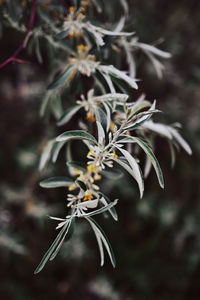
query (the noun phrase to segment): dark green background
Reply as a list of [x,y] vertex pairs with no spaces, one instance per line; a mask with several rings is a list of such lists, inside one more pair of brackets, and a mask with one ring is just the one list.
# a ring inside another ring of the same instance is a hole
[[[165,61],[166,71],[162,80],[158,80],[147,60],[142,54],[138,54],[139,67],[137,77],[142,79],[139,92],[145,92],[149,100],[157,99],[157,107],[165,112],[158,118],[167,123],[179,122],[183,124],[182,133],[193,149],[192,158],[182,151],[178,153],[175,168],[171,170],[168,143],[163,139],[157,138],[156,153],[164,173],[165,189],[160,189],[155,175],[152,171],[146,182],[144,198],[140,201],[136,185],[129,176],[125,176],[111,186],[111,182],[103,182],[102,188],[109,193],[112,200],[116,197],[120,199],[118,206],[119,223],[99,217],[99,222],[105,230],[113,246],[117,261],[117,266],[114,270],[107,259],[104,268],[99,267],[99,254],[94,236],[87,223],[81,222],[77,225],[75,237],[65,245],[55,261],[48,263],[43,271],[38,276],[33,275],[33,271],[55,236],[54,223],[47,218],[47,214],[62,216],[65,212],[67,190],[43,190],[37,185],[40,179],[45,177],[45,172],[41,175],[38,171],[38,157],[47,135],[51,136],[51,127],[40,118],[38,113],[49,70],[46,58],[44,65],[39,65],[35,57],[24,52],[19,56],[34,63],[23,65],[11,64],[0,71],[0,138],[1,142],[0,163],[1,187],[0,198],[0,298],[9,300],[56,299],[91,299],[178,300],[200,300],[200,116],[200,45],[199,41],[200,27],[200,2],[193,0],[188,1],[180,0],[135,0],[130,2],[132,21],[127,29],[136,31],[141,41],[151,43],[162,37],[166,40],[160,47],[171,52],[174,56],[169,60]],[[23,37],[11,29],[5,27],[1,41],[0,56],[1,62],[14,51]],[[53,175],[64,175],[63,162],[55,169],[50,167],[47,173]],[[114,12],[116,1],[110,1],[111,12]],[[120,11],[115,11],[116,19]]]

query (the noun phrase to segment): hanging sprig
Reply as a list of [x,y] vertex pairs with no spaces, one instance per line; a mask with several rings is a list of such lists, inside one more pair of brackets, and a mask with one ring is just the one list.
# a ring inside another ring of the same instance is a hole
[[[41,41],[45,42],[50,50],[52,70],[48,86],[41,106],[40,115],[44,117],[50,108],[59,127],[66,126],[72,119],[76,117],[76,128],[64,132],[55,137],[51,137],[43,149],[39,166],[40,172],[51,163],[56,163],[63,148],[66,148],[67,156],[65,167],[66,174],[42,180],[40,186],[44,188],[66,188],[66,206],[65,217],[49,217],[58,223],[56,227],[59,232],[54,241],[42,259],[34,273],[40,272],[48,261],[55,258],[64,242],[72,237],[77,222],[80,218],[86,220],[95,234],[100,253],[101,267],[104,263],[104,249],[106,249],[114,268],[116,263],[113,252],[107,237],[95,220],[95,216],[106,212],[117,222],[118,217],[115,207],[118,200],[111,200],[102,192],[103,185],[98,184],[108,177],[117,180],[123,175],[124,171],[131,175],[138,187],[141,199],[144,193],[144,180],[150,172],[152,166],[154,168],[160,187],[164,189],[164,179],[159,163],[154,153],[154,136],[158,135],[167,139],[169,143],[173,161],[175,157],[175,148],[183,148],[188,154],[192,153],[191,148],[179,133],[180,124],[167,125],[154,122],[154,115],[161,112],[156,108],[156,100],[152,104],[143,94],[136,100],[133,92],[138,89],[138,79],[136,79],[136,63],[132,52],[139,50],[146,54],[152,62],[157,74],[161,78],[163,70],[163,66],[158,58],[170,58],[170,54],[155,47],[139,41],[133,32],[127,32],[123,30],[129,11],[127,1],[123,0],[118,2],[123,8],[121,17],[117,25],[113,27],[102,24],[89,13],[88,6],[95,6],[100,14],[103,9],[103,2],[93,0],[89,1],[74,1],[74,5],[69,7],[62,0],[57,7],[41,1],[33,1],[28,28],[20,19],[13,18],[6,1],[3,11],[6,21],[10,20],[9,25],[15,28],[21,28],[25,35],[22,44],[11,57],[0,65],[1,69],[11,61],[23,62],[18,58],[18,54],[27,47],[36,55],[39,63],[43,63],[43,57]],[[86,90],[76,89],[74,95],[70,95],[74,101],[71,106],[65,104],[66,92],[71,84],[78,86],[80,80],[84,86],[84,79],[92,78]],[[114,50],[119,62],[122,54],[124,55],[128,66],[128,72],[120,70],[120,63],[116,66],[110,63],[110,56]],[[83,148],[87,150],[79,161],[75,160],[71,145],[77,140],[82,142]],[[144,152],[146,159],[146,164],[143,173],[139,157],[140,152]],[[25,12],[24,6],[21,12]]]

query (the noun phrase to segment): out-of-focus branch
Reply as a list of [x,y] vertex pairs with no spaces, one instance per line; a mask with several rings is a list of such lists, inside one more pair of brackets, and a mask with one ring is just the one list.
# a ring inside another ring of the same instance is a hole
[[22,43],[13,54],[11,57],[6,60],[1,64],[0,65],[0,69],[4,68],[5,66],[11,62],[25,63],[26,62],[20,59],[17,59],[17,57],[22,50],[25,49],[26,46],[32,30],[34,24],[36,11],[36,1],[38,0],[33,0],[33,1],[30,18],[26,34],[24,39]]

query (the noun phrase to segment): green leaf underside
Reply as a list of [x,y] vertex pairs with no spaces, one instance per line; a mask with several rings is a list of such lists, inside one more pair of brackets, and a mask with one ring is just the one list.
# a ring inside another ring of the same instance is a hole
[[65,239],[65,241],[67,241],[71,238],[74,232],[75,224],[75,218],[73,218],[70,222],[69,220],[69,225],[66,231],[61,240],[56,248],[56,249],[52,255],[51,254],[50,261],[51,261],[55,258],[59,251]]
[[[132,173],[127,170],[135,179],[137,181],[140,193],[140,197],[142,198],[144,190],[144,184],[141,171],[139,165],[136,160],[127,150],[117,147],[117,149],[121,152],[128,163],[132,171]],[[117,162],[119,161],[117,160],[116,160]]]
[[[114,220],[117,221],[118,220],[118,216],[115,208],[114,205],[113,206],[109,208],[109,211]],[[110,204],[111,203],[112,203],[109,198],[105,195],[101,193],[99,193],[103,196],[101,197],[105,199],[105,204],[106,202],[109,206]],[[103,203],[102,199],[101,200]]]
[[115,258],[114,253],[111,246],[109,241],[103,230],[98,224],[95,220],[90,217],[86,217],[87,221],[91,224],[96,236],[96,232],[98,233],[98,237],[100,238],[104,245],[107,251],[110,258],[111,262],[114,268],[116,266],[116,262]]
[[58,142],[54,143],[54,144],[51,155],[52,155],[52,161],[54,164],[57,160],[58,156],[60,152],[60,151],[65,144],[66,142],[64,141],[62,142]]
[[106,131],[107,125],[107,117],[104,111],[99,107],[98,107],[95,113],[96,119],[102,126],[105,131]]
[[[138,182],[137,179],[136,175],[132,168],[126,163],[124,162],[120,159],[114,159],[114,161],[115,161],[130,174],[137,182],[139,187],[140,192],[140,196],[142,199],[144,188],[143,183],[143,179],[142,182],[142,186],[140,187]],[[143,178],[140,175],[141,179]]]
[[53,254],[61,240],[62,240],[63,236],[68,229],[69,225],[69,223],[66,223],[60,231],[59,233],[50,247],[43,257],[40,263],[36,269],[35,268],[34,274],[36,274],[40,272],[44,267],[47,262]]
[[57,137],[56,140],[57,141],[59,142],[66,141],[66,142],[72,140],[87,140],[93,144],[97,144],[97,142],[95,138],[90,134],[87,132],[80,130],[72,130],[74,131],[69,131],[65,132]]
[[[106,204],[103,208],[102,206],[101,208],[96,210],[89,213],[85,213],[83,216],[83,217],[87,217],[96,215],[104,212],[108,210],[110,211],[113,207],[114,208],[114,206],[117,204],[118,200],[114,200],[116,201],[110,202],[110,201],[107,203]],[[117,221],[117,214],[115,209],[114,209],[115,211],[115,216],[113,216],[112,212],[111,214],[116,221]]]
[[66,177],[52,177],[47,179],[46,179],[40,182],[40,186],[44,188],[51,188],[66,187],[72,184],[73,182],[72,180]]
[[140,138],[134,137],[129,136],[129,139],[131,139],[140,146],[149,158],[150,159],[153,166],[155,170],[159,183],[162,188],[164,188],[164,181],[162,171],[160,167],[159,163],[153,152],[151,148],[144,140]]
[[123,177],[124,176],[123,172],[122,172],[119,170],[111,170],[113,171],[107,170],[103,170],[102,169],[101,174],[109,179],[116,180],[117,180]]
[[84,171],[86,170],[85,165],[83,162],[73,161],[68,161],[67,164],[67,166],[74,168],[79,170]]
[[57,88],[61,86],[66,83],[67,83],[67,82],[74,71],[74,66],[68,66],[61,74],[57,76],[55,80],[49,85],[47,89],[50,90]]
[[76,111],[77,113],[80,108],[81,110],[81,106],[77,105],[77,106],[70,107],[61,117],[58,121],[57,124],[59,126],[61,126],[65,124],[70,121],[70,120],[76,113]]
[[42,103],[40,109],[40,116],[43,117],[46,111],[48,104],[50,100],[51,96],[50,92],[47,92],[43,99],[42,98]]

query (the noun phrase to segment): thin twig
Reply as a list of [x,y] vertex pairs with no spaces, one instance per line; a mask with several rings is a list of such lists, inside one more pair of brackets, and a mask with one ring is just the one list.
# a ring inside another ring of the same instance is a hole
[[29,22],[27,31],[24,39],[22,43],[13,54],[13,55],[1,64],[0,65],[0,69],[4,68],[5,66],[11,62],[16,62],[21,63],[26,62],[19,59],[17,59],[18,54],[24,49],[25,49],[26,46],[32,30],[33,28],[34,23],[35,19],[36,9],[36,1],[38,0],[33,0],[32,8],[31,10],[31,14]]

